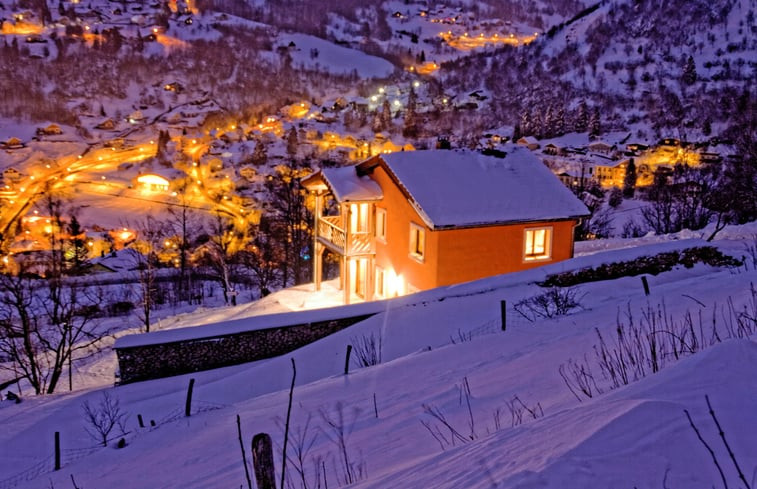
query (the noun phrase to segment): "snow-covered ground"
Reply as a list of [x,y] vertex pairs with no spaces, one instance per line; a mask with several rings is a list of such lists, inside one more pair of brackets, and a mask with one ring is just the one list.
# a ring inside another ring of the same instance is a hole
[[[737,473],[707,410],[706,394],[748,481],[755,478],[757,407],[757,346],[749,339],[725,340],[678,361],[667,357],[662,371],[613,390],[595,364],[596,328],[611,345],[618,322],[643,322],[650,309],[677,323],[689,314],[708,333],[713,317],[723,340],[727,335],[728,305],[755,320],[757,304],[750,287],[757,279],[754,264],[735,269],[698,265],[649,277],[651,296],[645,297],[638,276],[577,286],[582,307],[566,316],[531,323],[509,308],[506,332],[500,329],[500,300],[513,304],[542,290],[533,283],[553,273],[706,244],[695,236],[641,238],[628,248],[620,241],[581,251],[577,258],[538,269],[430,291],[386,302],[384,310],[370,319],[285,356],[244,365],[146,382],[0,403],[1,434],[0,487],[12,487],[2,479],[39,472],[31,481],[18,481],[17,487],[67,487],[73,474],[79,487],[163,488],[237,487],[245,484],[235,420],[240,414],[246,448],[255,432],[269,432],[280,447],[293,359],[297,366],[289,455],[293,458],[300,434],[314,440],[305,459],[310,488],[314,463],[320,459],[329,488],[343,486],[344,469],[328,419],[345,428],[346,453],[353,467],[365,471],[354,487],[388,488],[449,487],[491,488],[670,487],[708,487],[722,484],[717,468],[687,420],[685,409],[715,453],[731,488],[737,486]],[[104,392],[118,398],[122,409],[130,414],[126,447],[75,451],[95,444],[84,431],[82,402],[98,403]],[[558,370],[570,360],[580,361],[585,357],[603,393],[579,400],[568,390]],[[382,340],[382,364],[343,374],[345,346],[371,335]],[[741,258],[755,242],[756,224],[728,229],[715,243],[724,252]],[[185,315],[175,323],[196,324],[243,317],[254,311],[253,305]],[[60,431],[64,453],[62,471],[48,472],[54,431]],[[187,419],[182,416],[188,377],[195,377],[195,413]],[[536,419],[521,409],[521,424],[511,422],[519,406],[515,396],[536,413]],[[440,413],[461,436],[453,444],[451,431],[428,412]],[[262,311],[271,312],[281,305],[275,294],[263,300]],[[288,462],[287,479],[301,488],[295,462]],[[137,414],[157,422],[154,428],[137,428]]]

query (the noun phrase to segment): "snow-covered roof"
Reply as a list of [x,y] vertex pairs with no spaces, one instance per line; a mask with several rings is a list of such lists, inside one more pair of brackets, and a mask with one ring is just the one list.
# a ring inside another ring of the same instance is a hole
[[356,201],[379,200],[384,196],[379,185],[367,176],[358,176],[354,166],[323,169],[319,172],[338,202]]
[[155,331],[147,333],[129,335],[118,338],[114,344],[115,349],[133,348],[141,346],[207,339],[272,328],[276,328],[356,317],[373,315],[386,309],[386,304],[382,302],[366,302],[364,303],[306,311],[298,311],[267,315],[263,315],[225,321],[207,325]]
[[476,152],[435,150],[391,153],[379,156],[388,169],[409,195],[413,204],[431,229],[572,218],[588,215],[588,209],[529,150],[508,144],[506,158],[486,156]]

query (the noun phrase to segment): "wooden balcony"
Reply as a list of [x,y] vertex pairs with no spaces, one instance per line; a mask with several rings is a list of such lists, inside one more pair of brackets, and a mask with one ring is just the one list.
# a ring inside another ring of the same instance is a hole
[[342,216],[324,216],[318,219],[317,234],[318,240],[335,253],[347,256],[375,254],[375,242],[372,234],[367,232],[355,233],[347,234],[344,227]]

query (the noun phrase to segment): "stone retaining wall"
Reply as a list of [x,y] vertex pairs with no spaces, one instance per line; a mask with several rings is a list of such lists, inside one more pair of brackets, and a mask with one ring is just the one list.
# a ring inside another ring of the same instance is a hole
[[120,371],[120,384],[188,373],[244,363],[278,356],[292,351],[368,318],[374,314],[364,314],[359,316],[302,324],[262,329],[224,335],[154,344],[116,348]]

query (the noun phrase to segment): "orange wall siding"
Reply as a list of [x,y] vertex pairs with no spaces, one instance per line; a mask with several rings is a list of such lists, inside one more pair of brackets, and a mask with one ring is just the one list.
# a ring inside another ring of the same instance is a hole
[[[377,207],[385,208],[387,212],[386,243],[376,240],[376,266],[383,268],[387,272],[392,272],[400,277],[404,284],[409,284],[421,290],[436,287],[438,244],[438,233],[431,233],[415,210],[384,170],[380,167],[376,167],[373,172],[372,177],[380,186],[383,192],[383,199],[376,203]],[[410,256],[410,221],[425,228],[425,258],[422,263]]]
[[[384,169],[379,166],[373,169],[372,177],[382,188],[384,198],[375,205],[386,210],[386,244],[377,239],[375,265],[384,269],[388,276],[394,274],[404,286],[398,293],[406,293],[408,284],[420,290],[469,281],[489,276],[523,270],[571,258],[573,251],[573,228],[577,221],[571,220],[554,222],[532,223],[433,231],[427,228],[418,214]],[[524,262],[524,250],[525,228],[552,226],[552,236],[551,259]],[[421,263],[410,255],[410,222],[423,226],[425,230],[425,260]],[[370,280],[375,280],[375,274],[371,274]]]
[[[438,265],[437,286],[446,285],[468,281],[499,274],[523,270],[571,258],[573,249],[573,228],[575,221],[567,221],[519,224],[438,231],[434,233],[438,236]],[[546,227],[553,227],[551,259],[525,262],[523,258],[525,228]]]

